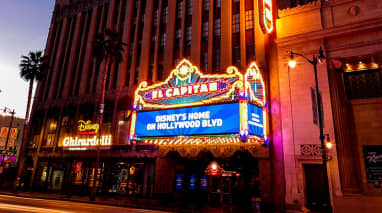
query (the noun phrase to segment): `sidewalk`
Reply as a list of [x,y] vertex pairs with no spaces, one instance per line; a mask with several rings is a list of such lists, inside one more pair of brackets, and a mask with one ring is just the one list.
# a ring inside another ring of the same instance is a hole
[[346,195],[342,197],[334,197],[334,213],[359,213],[378,212],[382,212],[382,197],[378,196],[355,195],[351,195],[346,196]]
[[0,194],[5,195],[10,195],[14,196],[35,198],[55,200],[59,200],[79,202],[86,203],[107,205],[116,206],[135,208],[142,209],[157,210],[177,212],[213,212],[217,212],[221,213],[230,212],[248,212],[242,209],[238,209],[233,206],[229,207],[228,206],[215,208],[210,206],[186,203],[180,201],[170,200],[158,200],[152,199],[131,197],[121,196],[97,196],[95,201],[90,201],[88,196],[72,195],[68,195],[57,193],[40,192],[30,191],[18,191],[14,193],[4,190],[0,190]]

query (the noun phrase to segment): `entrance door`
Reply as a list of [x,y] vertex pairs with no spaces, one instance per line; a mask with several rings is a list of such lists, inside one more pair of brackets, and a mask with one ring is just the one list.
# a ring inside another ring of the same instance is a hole
[[325,177],[324,169],[323,165],[319,164],[304,164],[305,174],[306,189],[307,199],[307,206],[309,210],[314,211],[318,211],[331,212],[330,200],[328,183],[327,181],[327,177]]

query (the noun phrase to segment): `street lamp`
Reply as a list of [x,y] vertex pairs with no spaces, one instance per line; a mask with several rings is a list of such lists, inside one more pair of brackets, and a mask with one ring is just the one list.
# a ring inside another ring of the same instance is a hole
[[[326,146],[329,150],[332,146],[332,142],[331,144],[328,134],[324,134],[323,131],[323,121],[321,107],[322,104],[320,94],[319,96],[319,91],[317,73],[317,65],[318,63],[322,63],[325,58],[322,47],[320,47],[319,50],[319,54],[318,56],[314,55],[312,59],[307,58],[307,57],[302,54],[291,51],[290,54],[290,59],[288,63],[289,67],[293,69],[294,68],[295,68],[297,63],[296,62],[294,56],[299,56],[303,58],[311,64],[312,64],[314,68],[315,80],[315,84],[316,94],[318,109],[318,117],[320,133],[319,138],[320,138],[322,154],[322,158],[324,170],[324,175],[326,184],[328,185],[327,162]],[[328,141],[325,145],[325,136],[327,136]]]
[[3,115],[6,115],[7,113],[11,114],[11,118],[7,134],[5,145],[5,153],[3,155],[2,160],[0,164],[1,167],[3,164],[7,149],[7,147],[8,143],[11,130],[12,126],[15,113],[15,112],[14,108],[12,111],[10,108],[4,107],[5,108],[1,110]]

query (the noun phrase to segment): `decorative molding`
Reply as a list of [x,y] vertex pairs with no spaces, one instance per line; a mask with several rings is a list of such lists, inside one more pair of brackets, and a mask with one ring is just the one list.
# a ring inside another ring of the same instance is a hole
[[280,10],[278,10],[278,14],[279,18],[280,18],[291,15],[308,11],[320,8],[321,6],[321,2],[318,0],[302,5],[298,5],[297,7],[292,8],[288,8]]
[[214,157],[219,158],[229,158],[233,156],[237,151],[248,151],[253,157],[267,159],[269,155],[265,145],[253,143],[239,143],[237,144],[229,144],[219,145],[213,144],[193,145],[189,144],[183,145],[161,146],[156,146],[159,148],[158,153],[158,157],[166,157],[168,153],[172,151],[177,152],[181,157],[190,159],[191,158],[197,158],[200,152],[207,152],[207,151],[211,152]]
[[319,144],[301,144],[300,147],[300,151],[302,156],[322,156],[322,152],[321,145]]

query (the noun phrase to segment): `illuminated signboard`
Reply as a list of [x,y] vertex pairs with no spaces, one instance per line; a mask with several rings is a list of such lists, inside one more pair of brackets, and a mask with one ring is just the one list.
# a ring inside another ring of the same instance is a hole
[[99,124],[92,124],[91,120],[86,121],[80,120],[77,122],[79,123],[78,128],[78,135],[82,135],[79,137],[65,137],[60,145],[60,146],[67,147],[92,147],[100,145],[101,146],[109,146],[111,145],[112,137],[111,135],[102,135],[100,141],[98,136],[93,136],[98,133],[99,128]]
[[205,137],[209,135],[214,135],[215,139],[219,135],[234,135],[231,137],[236,137],[240,136],[240,141],[247,141],[248,138],[265,141],[267,139],[266,134],[266,106],[264,82],[259,69],[255,62],[251,63],[244,75],[238,71],[237,67],[228,67],[225,74],[206,75],[202,73],[186,59],[183,59],[171,73],[165,81],[148,86],[147,82],[141,82],[136,90],[135,94],[129,139],[134,141],[169,140],[165,138],[184,138],[185,136],[200,137]]
[[93,123],[89,120],[85,122],[86,121],[80,120],[77,122],[79,123],[78,130],[78,134],[81,135],[97,134],[97,133],[99,129],[99,124],[91,124]]
[[272,0],[259,0],[261,3],[262,5],[263,6],[258,8],[261,10],[259,14],[263,14],[260,17],[260,24],[263,29],[264,32],[269,33],[273,31],[273,13],[272,4]]
[[[63,141],[62,146],[67,147],[85,147],[98,146],[99,142],[99,140],[97,136],[92,136],[94,137],[86,137],[82,138],[76,137],[75,138],[71,137],[65,137]],[[110,146],[111,144],[111,135],[103,135],[101,138],[100,146]]]
[[263,109],[252,104],[248,104],[248,131],[250,135],[264,136],[264,128]]
[[149,86],[144,82],[141,83],[135,93],[135,104],[139,104],[144,107],[161,109],[166,108],[174,108],[181,107],[202,105],[215,102],[230,97],[231,93],[236,89],[240,89],[243,85],[243,75],[234,67],[229,67],[227,70],[227,74],[211,75],[204,75],[194,66],[188,61],[184,59],[179,64],[176,69],[173,70],[168,78],[164,82]]
[[192,135],[220,134],[237,133],[239,132],[239,103],[234,103],[232,104],[227,104],[195,107],[171,109],[166,110],[143,112],[138,112],[137,115],[136,130],[135,134],[137,137],[158,136]]

